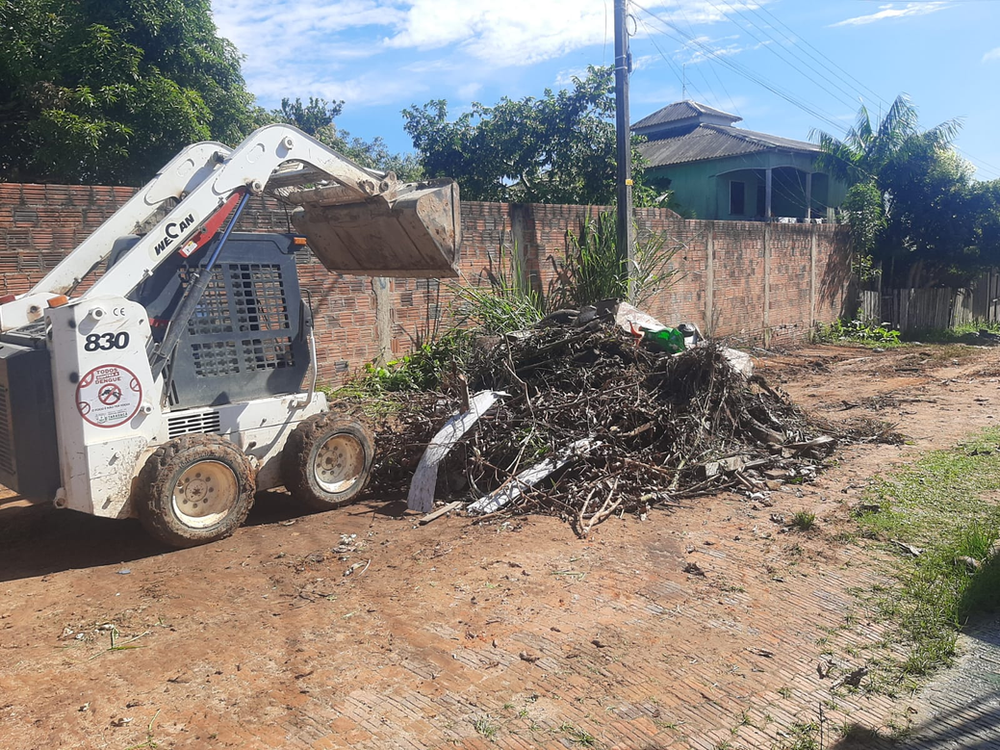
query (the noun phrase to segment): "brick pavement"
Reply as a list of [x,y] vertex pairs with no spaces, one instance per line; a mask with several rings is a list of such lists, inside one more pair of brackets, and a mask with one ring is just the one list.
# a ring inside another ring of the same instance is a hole
[[995,616],[982,621],[961,635],[958,646],[960,655],[955,664],[932,681],[921,693],[916,705],[912,734],[903,744],[904,750],[984,750],[1000,748],[1000,617]]
[[[290,748],[462,747],[555,748],[590,746],[609,748],[777,748],[790,745],[798,731],[812,738],[823,701],[826,731],[850,722],[881,728],[895,710],[887,697],[833,690],[835,678],[857,664],[846,665],[823,679],[817,671],[833,632],[842,644],[855,643],[860,664],[881,633],[863,620],[846,629],[841,627],[856,603],[849,590],[879,582],[865,553],[821,534],[775,534],[764,510],[729,496],[671,518],[659,513],[644,524],[624,520],[602,530],[601,541],[548,560],[533,556],[529,530],[490,541],[499,548],[475,570],[449,570],[445,554],[438,567],[454,594],[448,604],[420,611],[425,624],[414,634],[411,615],[419,604],[404,597],[380,608],[381,628],[410,635],[393,639],[393,648],[345,690],[337,678],[308,680],[308,720],[294,719],[288,724]],[[403,587],[427,585],[427,570],[401,573]],[[706,575],[684,575],[683,566],[695,560]],[[715,532],[730,525],[735,533],[724,539]]]

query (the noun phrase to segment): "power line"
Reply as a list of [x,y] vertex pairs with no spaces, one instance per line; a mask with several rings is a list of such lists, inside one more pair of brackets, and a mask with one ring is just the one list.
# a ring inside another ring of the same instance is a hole
[[[721,0],[724,4],[771,41],[776,43],[775,47],[763,41],[747,28],[741,27],[743,31],[790,67],[815,85],[822,86],[819,82],[811,77],[802,70],[800,66],[805,66],[819,76],[829,84],[846,96],[846,99],[834,96],[851,107],[856,105],[854,93],[846,90],[835,80],[813,66],[806,60],[796,55],[795,47],[787,48],[769,32],[747,16],[736,6],[727,0]],[[723,12],[712,0],[708,0],[714,7]]]
[[[810,49],[814,51],[836,69],[842,73],[860,87],[859,91],[866,90],[877,100],[888,106],[888,101],[882,98],[879,94],[852,75],[835,61],[830,58],[804,38],[792,29],[779,18],[772,13],[764,6],[758,6],[760,10],[799,39]],[[752,13],[757,13],[757,9],[750,9]],[[787,37],[789,41],[794,43],[793,39]],[[814,56],[813,59],[819,62]]]
[[[740,113],[735,101],[729,92],[715,66],[709,65],[708,67],[712,73],[722,89],[725,93],[729,101],[730,106],[736,114],[742,117],[742,113]],[[693,25],[683,10],[683,4],[677,8],[688,27],[689,31],[693,32]]]
[[730,59],[719,51],[714,49],[645,8],[636,4],[634,5],[652,19],[681,35],[682,39],[678,39],[676,35],[665,29],[660,32],[682,43],[686,40],[706,53],[708,57],[717,61],[731,70],[766,89],[814,117],[827,123],[840,132],[847,132],[842,124],[835,119],[833,115],[785,90],[742,65]]
[[975,158],[962,149],[952,144],[953,149],[964,156],[979,170],[993,174],[994,178],[1000,177],[1000,168],[997,167],[986,162]]
[[[695,69],[705,84],[712,96],[712,101],[714,102],[718,100],[718,96],[716,94],[702,68],[697,66]],[[677,7],[676,11],[687,26],[689,35],[694,36],[694,31],[690,20],[683,11],[683,4]]]
[[[751,7],[745,4],[744,9],[766,22],[760,12],[767,15],[778,25],[782,27],[792,34],[806,46],[799,48],[818,64],[825,66],[816,56],[811,54],[809,48],[814,51],[832,66],[831,73],[835,69],[852,81],[858,86],[857,93],[862,94],[865,90],[879,103],[880,107],[886,109],[890,106],[889,102],[868,86],[852,75],[835,61],[831,59],[764,6]],[[980,170],[1000,176],[1000,168],[975,157],[954,145],[955,150],[961,153]],[[778,32],[791,44],[795,47],[795,40],[782,32],[775,26],[771,26]],[[741,11],[728,0],[720,0],[738,13]],[[768,33],[762,29],[763,33]]]
[[[738,74],[754,82],[816,118],[825,121],[838,130],[845,131],[842,125],[829,113],[771,82],[755,72],[731,59],[722,51],[714,49],[695,37],[648,10],[637,4],[635,5],[643,11],[652,19],[658,21],[666,27],[661,33],[683,43],[688,42],[687,46],[693,46],[698,48],[710,58],[719,62]],[[679,40],[671,30],[682,36]]]
[[[635,7],[665,27],[660,32],[685,46],[693,46],[701,50],[708,60],[720,63],[739,75],[759,85],[810,115],[829,124],[836,130],[845,134],[849,130],[828,112],[773,83],[754,71],[728,58],[723,51],[714,49],[696,37],[689,21],[685,18],[690,30],[686,32],[681,28],[634,2]],[[852,75],[808,41],[800,36],[790,27],[763,6],[757,7],[778,24],[797,36],[800,41],[830,63],[835,69],[859,86],[858,93],[867,90],[879,104],[880,110],[889,106],[887,101],[876,92]],[[952,144],[952,147],[970,161],[980,171],[1000,177],[1000,168],[974,156]],[[780,42],[762,28],[748,19],[728,0],[719,0],[773,41]],[[650,32],[649,40],[676,74],[676,68],[669,58],[659,47]],[[763,46],[762,40],[745,28],[736,25]],[[826,67],[816,56],[803,49],[804,53],[821,66]],[[725,11],[712,0],[707,0],[715,9],[725,15]],[[768,45],[764,45],[787,64],[792,64],[779,55]],[[746,7],[748,11],[763,19],[754,8]],[[795,40],[782,33],[785,38],[794,46]],[[649,34],[649,27],[638,18],[637,19]],[[712,67],[713,72],[725,90],[722,80]],[[840,91],[850,97],[851,93],[838,86]],[[816,81],[800,71],[812,83],[819,85]],[[667,29],[671,29],[683,38],[679,38]],[[733,104],[732,97],[726,89],[726,94]],[[839,101],[845,101],[839,97],[834,97]],[[692,88],[699,89],[691,82]],[[810,64],[810,69],[818,73]],[[801,58],[797,58],[801,62],[806,62]]]
[[668,66],[677,78],[682,87],[685,85],[684,77],[675,64],[660,48],[642,19],[637,17],[636,20],[646,31],[650,42],[668,65]]

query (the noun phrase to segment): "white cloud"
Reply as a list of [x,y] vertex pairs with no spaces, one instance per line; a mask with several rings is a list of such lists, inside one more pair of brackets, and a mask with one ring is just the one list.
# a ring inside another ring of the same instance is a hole
[[633,121],[640,119],[654,111],[643,105],[651,105],[655,109],[661,108],[667,104],[680,100],[681,96],[680,86],[667,85],[660,87],[650,88],[644,87],[633,89],[630,93],[630,99],[631,117]]
[[408,101],[429,90],[427,84],[419,79],[386,76],[371,72],[351,77],[331,76],[313,72],[309,76],[297,71],[292,73],[277,72],[255,79],[252,90],[260,98],[266,101],[277,101],[284,97],[301,97],[314,96],[330,100],[343,100],[353,107],[383,105],[403,100]]
[[684,64],[696,64],[717,58],[734,56],[744,52],[756,50],[770,44],[770,40],[748,45],[743,45],[728,40],[738,39],[737,35],[718,39],[712,39],[706,36],[701,36],[694,38],[685,44],[675,57],[680,62]]
[[636,71],[653,67],[662,62],[662,57],[656,53],[656,55],[650,54],[651,55],[634,56],[632,61],[633,71]]
[[479,92],[482,88],[482,84],[477,82],[473,82],[460,86],[457,91],[457,92],[463,99],[472,100]]
[[406,0],[409,7],[398,32],[386,37],[385,46],[396,49],[414,48],[420,50],[455,44],[464,52],[491,65],[506,66],[527,65],[560,56],[570,51],[610,39],[612,19],[608,17],[605,0],[502,0]]
[[[410,103],[426,91],[435,96],[469,98],[500,78],[506,68],[522,68],[586,48],[613,45],[613,0],[289,0],[212,0],[214,18],[221,35],[231,40],[246,58],[242,68],[250,89],[271,106],[284,96],[313,96],[345,100],[349,108],[395,102]],[[724,7],[715,0],[644,0],[644,11],[636,10],[635,35],[660,34],[665,23],[708,24],[723,20],[731,8],[757,8],[767,0],[730,0]],[[584,75],[584,67],[563,70],[554,81],[558,87],[569,84],[572,74]],[[717,52],[729,56],[743,50],[734,41]],[[652,59],[636,59],[636,67],[656,64]]]
[[831,25],[833,27],[863,25],[880,21],[905,17],[926,15],[950,7],[950,2],[910,2],[898,8],[896,3],[879,6],[877,13],[849,18]]
[[1000,59],[1000,46],[989,51],[983,55],[981,62],[984,63]]
[[329,37],[345,31],[366,27],[401,24],[405,14],[393,3],[379,2],[375,0],[278,0],[266,5],[258,0],[212,0],[213,15],[221,34],[231,40],[245,54],[252,56],[259,54],[284,56],[297,55],[328,55],[330,51],[326,46]]
[[558,87],[566,87],[572,84],[574,78],[584,79],[587,74],[586,68],[581,67],[558,71],[553,84]]

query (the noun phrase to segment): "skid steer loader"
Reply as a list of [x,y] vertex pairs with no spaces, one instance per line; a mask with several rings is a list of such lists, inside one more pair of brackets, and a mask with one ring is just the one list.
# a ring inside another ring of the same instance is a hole
[[[178,548],[225,538],[244,522],[256,491],[282,486],[316,509],[332,508],[356,497],[367,481],[374,453],[373,436],[361,422],[329,409],[324,395],[316,390],[317,357],[310,306],[300,295],[295,256],[310,250],[329,271],[378,276],[455,277],[460,241],[459,194],[455,182],[400,183],[394,175],[363,168],[291,126],[262,127],[233,150],[212,141],[187,147],[26,294],[0,297],[0,482],[27,498],[104,517],[138,517],[153,537]],[[251,234],[232,231],[250,196],[270,193],[295,208],[290,218],[298,234]]]

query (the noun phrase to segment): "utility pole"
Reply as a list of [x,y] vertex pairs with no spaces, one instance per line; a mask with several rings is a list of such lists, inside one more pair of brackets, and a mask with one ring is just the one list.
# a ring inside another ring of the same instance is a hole
[[631,59],[627,29],[627,0],[614,0],[615,51],[615,84],[617,160],[616,192],[617,198],[617,249],[620,261],[624,266],[629,280],[628,287],[629,302],[633,299],[631,278],[634,258],[634,230],[632,196],[631,138],[629,116],[629,76],[631,68]]

